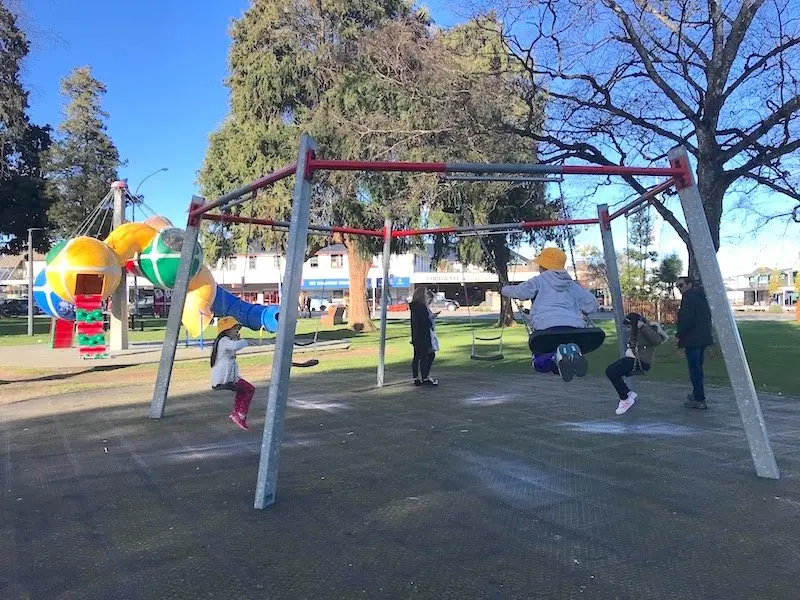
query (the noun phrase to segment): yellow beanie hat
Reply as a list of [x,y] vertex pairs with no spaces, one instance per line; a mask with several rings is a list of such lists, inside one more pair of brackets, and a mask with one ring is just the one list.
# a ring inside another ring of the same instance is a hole
[[240,325],[236,319],[229,316],[219,317],[217,323],[217,327],[218,333],[222,333],[238,325]]
[[565,253],[561,249],[553,247],[543,248],[541,253],[534,259],[534,263],[549,270],[564,270],[567,258]]

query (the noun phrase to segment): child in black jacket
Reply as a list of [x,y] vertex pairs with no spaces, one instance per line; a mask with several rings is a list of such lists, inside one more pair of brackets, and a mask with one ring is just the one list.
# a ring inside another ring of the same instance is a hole
[[431,311],[429,306],[433,299],[432,293],[424,287],[417,287],[414,292],[409,306],[411,314],[411,341],[414,351],[412,362],[412,372],[414,379],[414,385],[424,385],[435,386],[439,384],[436,380],[429,377],[431,367],[435,357],[435,353],[438,349],[438,339],[435,333],[435,322],[436,316]]

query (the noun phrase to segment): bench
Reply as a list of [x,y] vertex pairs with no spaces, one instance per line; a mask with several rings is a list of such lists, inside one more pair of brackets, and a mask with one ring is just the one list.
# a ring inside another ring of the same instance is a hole
[[330,327],[345,324],[344,316],[345,310],[345,306],[330,306],[327,310],[326,314],[320,317],[321,319],[321,326]]

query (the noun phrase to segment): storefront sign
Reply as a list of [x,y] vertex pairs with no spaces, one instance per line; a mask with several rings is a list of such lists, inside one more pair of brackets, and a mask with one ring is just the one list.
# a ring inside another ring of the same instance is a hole
[[[302,289],[326,289],[330,290],[343,289],[349,289],[349,279],[302,279]],[[410,277],[400,277],[390,276],[389,283],[390,287],[401,288],[408,288],[410,285]],[[380,287],[382,284],[382,277],[376,279],[373,286],[373,280],[369,279],[365,282],[367,287]]]
[[[414,284],[451,284],[474,283],[494,283],[498,282],[498,278],[496,274],[484,272],[421,272],[412,274],[411,279]],[[509,272],[509,281],[523,281],[528,279],[534,275],[534,273],[517,271],[518,272]]]
[[[410,277],[403,277],[389,276],[389,286],[397,288],[408,288],[410,285]],[[380,277],[376,278],[374,287],[381,287],[383,279],[384,278]]]
[[349,279],[302,279],[302,289],[338,289],[349,288]]

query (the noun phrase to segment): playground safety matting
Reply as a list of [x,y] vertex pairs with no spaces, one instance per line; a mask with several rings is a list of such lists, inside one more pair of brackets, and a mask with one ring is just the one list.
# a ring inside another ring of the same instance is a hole
[[[682,406],[685,387],[639,380],[642,402],[623,418],[613,416],[616,400],[607,381],[589,378],[566,385],[548,376],[467,375],[439,369],[440,389],[394,384],[381,391],[364,390],[374,381],[371,372],[310,373],[293,381],[281,457],[277,504],[262,512],[252,509],[266,387],[260,380],[247,434],[228,423],[229,395],[207,391],[172,397],[162,421],[145,418],[150,386],[132,387],[126,399],[109,402],[101,391],[81,391],[19,402],[0,384],[0,440],[3,501],[0,522],[0,598],[245,598],[274,599],[409,598],[452,599],[560,598],[621,599],[797,598],[800,580],[800,401],[762,395],[765,416],[783,478],[778,481],[756,479],[732,394],[724,389],[709,390],[710,411],[689,413]],[[134,385],[120,368],[121,384]]]

